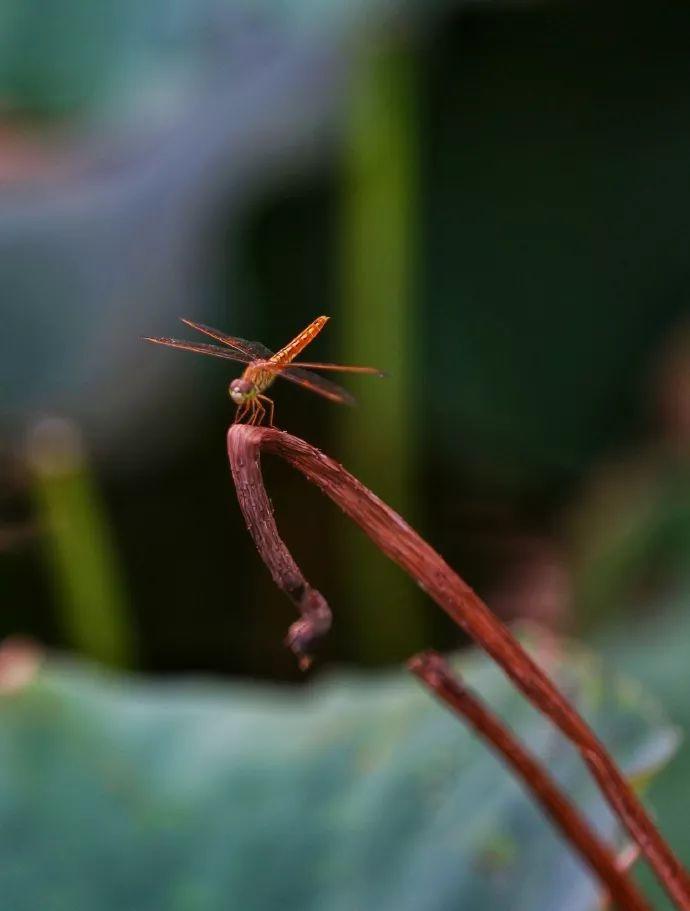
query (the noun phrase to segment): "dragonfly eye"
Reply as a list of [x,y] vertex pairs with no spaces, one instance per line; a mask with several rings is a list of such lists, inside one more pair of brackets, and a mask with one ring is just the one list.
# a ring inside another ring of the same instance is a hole
[[246,399],[252,391],[252,384],[246,380],[239,378],[231,382],[229,388],[229,393],[230,397],[235,404],[240,405],[244,403]]

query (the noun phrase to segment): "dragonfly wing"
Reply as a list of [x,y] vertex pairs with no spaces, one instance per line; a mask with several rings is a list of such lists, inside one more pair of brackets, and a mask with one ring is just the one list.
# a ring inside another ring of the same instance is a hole
[[265,359],[273,357],[273,352],[261,343],[247,340],[231,336],[216,329],[203,324],[194,322],[183,317],[181,321],[186,325],[230,347],[240,351],[247,355],[249,360],[258,359]]
[[289,367],[274,371],[277,375],[337,403],[351,405],[356,404],[356,399],[347,391],[338,385],[322,377],[297,367]]
[[205,343],[192,343],[182,340],[171,338],[147,337],[143,337],[143,340],[156,344],[178,349],[229,360],[245,364],[249,363],[254,359],[248,354],[239,350],[232,350]]
[[385,372],[373,367],[334,364],[330,363],[324,363],[297,361],[293,361],[292,366],[318,370],[327,370],[339,372],[346,372],[371,375],[377,376],[382,378],[388,376]]

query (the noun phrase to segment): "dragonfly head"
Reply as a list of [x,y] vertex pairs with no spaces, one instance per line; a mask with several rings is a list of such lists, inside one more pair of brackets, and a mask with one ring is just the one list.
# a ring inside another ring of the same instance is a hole
[[244,404],[254,393],[254,385],[249,381],[243,378],[239,378],[232,381],[229,386],[229,393],[230,397],[235,404],[240,405]]

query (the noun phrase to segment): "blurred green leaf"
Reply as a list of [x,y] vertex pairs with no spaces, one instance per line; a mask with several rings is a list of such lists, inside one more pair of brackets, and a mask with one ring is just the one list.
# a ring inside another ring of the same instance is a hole
[[660,446],[614,462],[598,473],[579,501],[571,536],[575,584],[575,610],[579,624],[608,623],[619,618],[620,613],[636,605],[646,607],[655,591],[666,592],[687,575],[690,549],[690,466],[685,455]]
[[[145,908],[149,911],[300,908],[318,911],[487,909],[590,909],[597,895],[591,879],[496,759],[409,677],[399,672],[385,676],[338,675],[302,690],[194,681],[161,684],[50,660],[29,684],[3,696],[0,732],[0,892],[13,911]],[[610,677],[593,656],[573,649],[566,662],[563,652],[542,655],[628,771],[638,776],[668,760],[677,737],[660,712],[630,681]],[[467,655],[458,660],[469,682],[514,726],[608,835],[614,827],[572,751],[522,700],[485,658]]]
[[41,527],[46,561],[59,597],[63,630],[70,645],[84,655],[111,665],[131,665],[134,644],[125,588],[109,522],[92,474],[79,432],[74,424],[65,419],[44,419],[35,426],[30,444],[32,488],[38,521]]
[[[688,662],[688,644],[690,640],[690,586],[674,597],[673,610],[669,610],[670,605],[660,603],[652,607],[648,613],[649,619],[626,637],[608,643],[607,650],[615,664],[641,681],[663,704],[671,719],[685,731],[690,730],[690,672]],[[687,797],[690,778],[690,743],[685,739],[669,768],[651,786],[650,795],[661,828],[686,866],[690,864],[690,841],[688,837]],[[656,890],[654,907],[661,911],[672,907],[656,885],[649,883]]]

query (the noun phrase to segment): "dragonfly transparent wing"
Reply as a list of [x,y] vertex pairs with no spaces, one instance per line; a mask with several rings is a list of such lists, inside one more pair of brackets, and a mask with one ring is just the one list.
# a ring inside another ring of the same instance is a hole
[[329,363],[295,361],[291,362],[293,366],[309,369],[364,374],[377,376],[382,378],[386,376],[385,372],[373,367],[346,365],[342,365]]
[[238,349],[232,350],[231,349],[205,343],[192,343],[182,340],[171,338],[147,337],[143,337],[143,339],[152,343],[162,345],[169,347],[228,360],[244,364],[250,363],[253,359],[250,355]]
[[234,349],[242,352],[248,356],[249,360],[260,359],[269,359],[273,356],[273,352],[261,343],[247,340],[231,336],[216,329],[203,324],[194,322],[183,317],[181,321],[186,325]]
[[356,399],[347,391],[338,385],[305,369],[291,366],[280,369],[275,369],[276,376],[283,378],[290,381],[337,403],[351,405],[356,404]]

